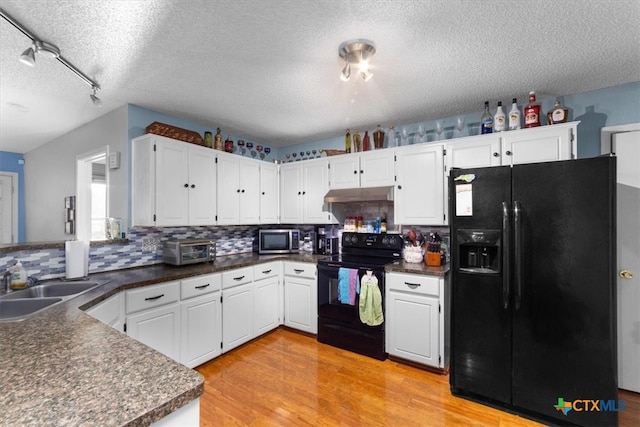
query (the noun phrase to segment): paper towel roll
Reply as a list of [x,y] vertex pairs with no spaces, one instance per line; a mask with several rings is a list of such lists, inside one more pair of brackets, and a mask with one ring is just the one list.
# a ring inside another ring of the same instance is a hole
[[89,246],[88,242],[80,241],[65,241],[65,254],[66,274],[66,278],[69,279],[84,277],[88,275],[88,253]]

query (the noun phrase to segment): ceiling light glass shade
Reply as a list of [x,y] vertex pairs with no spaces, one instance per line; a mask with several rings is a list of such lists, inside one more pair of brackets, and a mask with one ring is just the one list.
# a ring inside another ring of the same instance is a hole
[[347,81],[350,79],[351,70],[350,69],[350,64],[347,62],[341,73],[341,80],[346,82]]
[[373,73],[372,72],[367,70],[367,71],[362,72],[361,75],[362,77],[365,82],[369,81],[373,75]]
[[29,47],[28,49],[24,51],[22,55],[20,57],[20,62],[21,62],[26,65],[33,66],[35,65],[35,53],[33,48]]
[[[368,72],[369,61],[376,51],[376,50],[372,42],[364,39],[359,39],[343,42],[339,47],[339,56],[350,66],[351,64],[358,65],[360,73],[365,81],[367,81],[372,77],[372,73]],[[350,75],[350,68],[348,73],[344,72],[347,68],[346,65],[341,74],[341,80],[346,81]]]

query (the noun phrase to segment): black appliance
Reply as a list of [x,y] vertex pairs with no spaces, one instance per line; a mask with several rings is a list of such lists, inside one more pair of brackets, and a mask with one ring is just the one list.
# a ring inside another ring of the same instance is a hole
[[344,232],[342,236],[342,253],[318,260],[318,341],[327,344],[381,360],[386,359],[385,342],[385,323],[373,326],[363,323],[360,318],[359,305],[359,294],[352,305],[344,302],[339,295],[339,274],[340,268],[356,270],[360,281],[369,273],[375,277],[382,296],[382,310],[384,314],[385,276],[384,266],[400,259],[403,241],[399,234],[372,234]]
[[329,255],[338,254],[339,250],[339,238],[326,235],[322,234],[323,235],[316,235],[316,240],[315,253]]
[[615,287],[615,157],[598,158],[476,169],[453,169],[450,174],[450,217],[452,253],[451,354],[450,383],[452,394],[478,401],[551,424],[592,425],[618,425]]

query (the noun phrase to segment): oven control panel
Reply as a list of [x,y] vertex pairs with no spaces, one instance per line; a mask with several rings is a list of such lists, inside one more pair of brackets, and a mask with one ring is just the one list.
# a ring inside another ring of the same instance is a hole
[[342,247],[365,248],[386,249],[401,250],[403,246],[403,238],[398,234],[378,234],[346,232],[342,234]]

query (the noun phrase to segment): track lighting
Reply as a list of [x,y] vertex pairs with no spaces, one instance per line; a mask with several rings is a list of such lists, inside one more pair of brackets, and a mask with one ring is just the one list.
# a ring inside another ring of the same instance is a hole
[[339,46],[339,56],[344,59],[346,64],[342,71],[340,76],[341,80],[346,81],[350,80],[351,70],[351,64],[358,64],[359,72],[364,81],[369,81],[373,74],[369,69],[369,59],[375,54],[376,50],[371,41],[359,39],[350,41],[344,42]]
[[58,47],[50,43],[42,41],[38,39],[24,27],[0,9],[0,16],[21,32],[32,41],[32,46],[26,49],[18,59],[23,63],[29,66],[35,66],[36,62],[36,54],[57,60],[71,71],[84,82],[92,88],[93,92],[90,97],[94,105],[98,107],[102,105],[102,101],[96,96],[96,92],[100,89],[99,85],[66,60],[61,56]]

